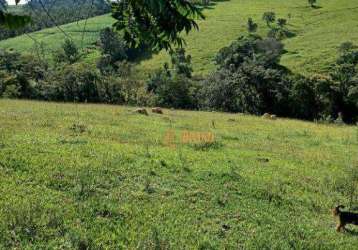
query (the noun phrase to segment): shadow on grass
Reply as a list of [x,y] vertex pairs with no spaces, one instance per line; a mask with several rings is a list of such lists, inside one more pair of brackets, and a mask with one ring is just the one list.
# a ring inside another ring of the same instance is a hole
[[356,236],[357,238],[358,235],[358,231],[353,230],[349,229],[346,229],[346,233],[352,236]]
[[315,9],[319,9],[324,8],[322,6],[314,5],[312,5],[311,8]]
[[214,9],[214,8],[218,3],[223,2],[228,2],[231,0],[211,0],[210,3],[206,4],[198,4],[198,6],[202,7],[204,9]]

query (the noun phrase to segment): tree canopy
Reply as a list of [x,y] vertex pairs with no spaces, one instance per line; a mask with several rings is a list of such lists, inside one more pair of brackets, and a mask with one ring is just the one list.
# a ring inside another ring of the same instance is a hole
[[184,31],[187,33],[194,29],[199,29],[195,19],[204,19],[201,8],[186,0],[122,0],[118,2],[112,3],[112,8],[113,16],[117,21],[114,25],[116,29],[123,32],[123,37],[131,46],[136,47],[144,43],[154,50],[171,49],[173,45],[181,47],[185,42],[180,34]]

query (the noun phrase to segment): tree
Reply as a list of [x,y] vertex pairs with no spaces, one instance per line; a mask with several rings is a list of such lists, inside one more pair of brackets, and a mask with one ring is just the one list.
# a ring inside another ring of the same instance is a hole
[[188,33],[193,29],[198,29],[198,25],[194,19],[199,18],[204,19],[201,8],[186,0],[120,0],[112,3],[113,17],[117,20],[114,25],[115,29],[122,31],[124,40],[132,47],[137,47],[144,43],[154,50],[159,50],[164,49],[169,50],[173,45],[181,47],[185,42],[180,33],[184,31]]
[[191,61],[191,56],[189,55],[186,56],[186,53],[184,48],[179,48],[174,51],[172,51],[170,52],[171,60],[175,74],[183,75],[188,78],[191,78],[193,70],[192,68]]
[[271,26],[269,25],[274,22],[276,18],[276,16],[274,12],[265,12],[263,15],[263,20],[266,22],[267,26]]
[[247,27],[249,33],[253,33],[257,31],[258,26],[257,23],[254,22],[252,18],[248,18]]
[[71,64],[77,62],[81,56],[77,46],[76,45],[72,40],[68,39],[66,39],[59,50],[55,52],[55,57],[54,59],[58,62],[65,62]]
[[308,0],[308,4],[309,3],[311,7],[314,7],[317,2],[317,0]]
[[[15,29],[23,27],[31,21],[29,20],[31,20],[29,16],[21,15],[17,15],[10,13],[9,14],[6,10],[7,8],[7,4],[5,0],[0,0],[0,27],[4,27],[10,29]],[[21,1],[19,0],[15,0],[15,3],[17,4]]]
[[100,31],[100,45],[101,51],[103,55],[108,55],[110,59],[110,63],[116,63],[114,62],[120,61],[127,60],[127,55],[126,53],[127,47],[124,41],[120,38],[118,34],[110,28],[106,28]]

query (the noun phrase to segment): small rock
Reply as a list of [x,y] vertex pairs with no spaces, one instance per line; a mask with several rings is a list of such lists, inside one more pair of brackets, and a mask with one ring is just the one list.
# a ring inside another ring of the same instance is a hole
[[262,117],[262,118],[269,119],[271,118],[271,115],[269,113],[265,113]]

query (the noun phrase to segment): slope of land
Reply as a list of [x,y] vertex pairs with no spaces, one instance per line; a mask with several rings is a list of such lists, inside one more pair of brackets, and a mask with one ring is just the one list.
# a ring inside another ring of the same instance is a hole
[[[133,108],[116,106],[63,104],[20,101],[0,100],[0,248],[9,249],[196,249],[354,249],[358,244],[357,230],[344,234],[335,233],[335,223],[328,210],[334,205],[340,203],[349,205],[349,167],[357,163],[357,127],[324,125],[292,120],[281,119],[274,121],[246,115],[187,111],[165,110],[164,115],[153,115],[145,116],[133,113]],[[180,137],[186,131],[190,131],[192,140],[198,140],[198,132],[211,133],[215,136],[215,142],[185,144]]]
[[[235,39],[246,32],[247,17],[251,17],[259,23],[259,33],[263,35],[267,33],[267,27],[261,19],[263,13],[267,11],[275,11],[278,17],[288,19],[290,30],[296,33],[295,37],[285,40],[288,52],[283,59],[283,64],[296,72],[305,74],[309,73],[324,72],[337,56],[337,48],[343,41],[358,41],[358,3],[354,0],[320,0],[317,8],[308,7],[307,1],[285,0],[231,0],[229,1],[216,1],[214,5],[205,11],[207,19],[199,22],[200,30],[191,33],[186,37],[187,43],[187,51],[192,55],[195,71],[200,74],[205,74],[214,68],[213,59],[219,49],[229,44]],[[98,37],[99,30],[114,23],[112,19],[107,15],[88,19],[87,30],[84,37],[83,46],[89,46],[95,42]],[[38,41],[43,41],[46,47],[53,49],[58,47],[64,36],[57,28],[51,28],[30,35]],[[0,42],[0,48],[13,48],[23,51],[27,51],[35,44],[28,36],[22,36]],[[148,72],[159,67],[168,59],[168,55],[163,52],[141,63],[139,69]],[[61,27],[81,46],[83,26],[85,21],[65,25]],[[91,61],[98,56],[98,52],[92,51],[87,59]]]

